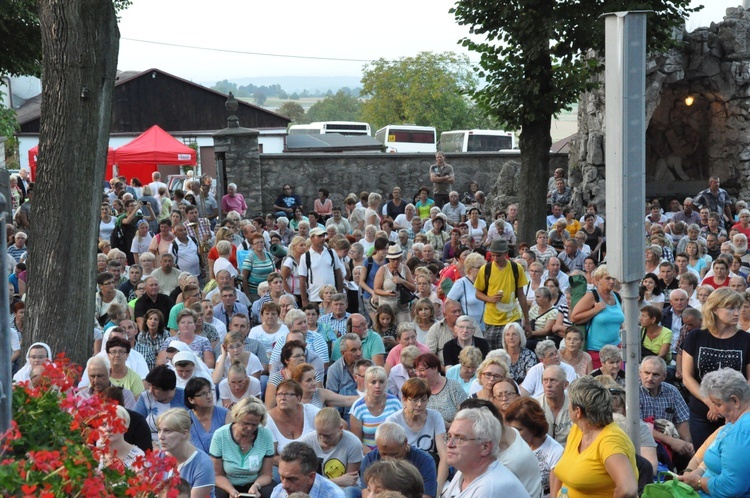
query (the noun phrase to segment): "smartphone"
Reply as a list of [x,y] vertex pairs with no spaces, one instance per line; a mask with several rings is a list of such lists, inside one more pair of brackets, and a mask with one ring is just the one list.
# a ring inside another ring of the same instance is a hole
[[244,493],[239,493],[238,496],[238,498],[257,498],[257,496],[256,494]]

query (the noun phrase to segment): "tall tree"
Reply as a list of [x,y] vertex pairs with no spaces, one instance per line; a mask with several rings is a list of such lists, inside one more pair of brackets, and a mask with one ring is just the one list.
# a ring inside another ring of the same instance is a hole
[[403,124],[408,123],[417,125],[434,126],[440,131],[470,127],[467,117],[470,101],[466,95],[477,87],[478,81],[467,56],[448,52],[442,53],[422,52],[413,57],[404,57],[396,61],[378,60],[364,66],[361,94],[370,97],[363,103],[362,118],[377,129],[388,124]]
[[[601,60],[585,57],[588,49],[603,53],[604,41],[604,23],[599,17],[602,13],[629,10],[650,10],[647,38],[650,50],[664,50],[672,41],[672,30],[681,26],[688,14],[700,9],[691,9],[689,0],[507,0],[501,2],[488,2],[484,0],[458,0],[455,7],[449,11],[455,15],[458,24],[470,26],[471,38],[464,38],[460,43],[481,55],[478,76],[486,81],[485,86],[473,92],[474,99],[490,113],[513,128],[520,130],[521,170],[519,181],[519,241],[533,241],[535,230],[545,225],[545,200],[549,167],[550,127],[552,117],[576,102],[580,93],[593,88],[591,77],[603,68]],[[483,37],[485,41],[476,41],[477,37]]]
[[119,34],[112,0],[39,0],[39,14],[42,36],[43,69],[41,123],[36,189],[32,207],[29,255],[30,259],[27,324],[32,341],[48,342],[54,352],[65,351],[76,361],[81,362],[90,356],[94,323],[95,259],[97,216],[100,204],[110,127],[111,105],[119,46]]
[[324,121],[358,121],[362,107],[362,103],[358,98],[352,97],[340,90],[334,95],[330,95],[312,105],[307,112],[307,118],[309,122]]

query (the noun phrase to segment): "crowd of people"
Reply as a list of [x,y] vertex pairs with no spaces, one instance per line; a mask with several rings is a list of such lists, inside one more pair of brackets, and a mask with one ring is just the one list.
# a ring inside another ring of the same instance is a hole
[[[438,152],[426,185],[407,200],[398,186],[388,196],[374,191],[347,195],[342,206],[334,205],[323,187],[309,212],[290,184],[283,185],[270,214],[255,213],[232,183],[220,200],[213,195],[211,177],[192,178],[171,196],[156,172],[150,185],[113,179],[102,198],[91,352],[77,395],[112,400],[128,430],[122,435],[102,431],[110,443],[109,457],[128,465],[143,451],[159,451],[174,457],[193,497],[404,497],[408,498],[637,496],[660,470],[673,470],[702,496],[750,496],[749,462],[740,455],[750,441],[750,293],[746,292],[750,267],[750,212],[742,200],[734,204],[713,176],[707,189],[664,210],[656,200],[647,205],[644,225],[645,271],[641,287],[640,438],[636,443],[625,434],[625,379],[621,346],[624,318],[618,282],[607,270],[605,221],[592,203],[580,214],[573,209],[564,170],[557,170],[548,185],[549,216],[531,244],[517,239],[517,205],[496,213],[488,213],[485,195],[474,181],[463,195],[456,191],[454,170]],[[15,381],[37,384],[55,353],[43,342],[26,346],[23,327],[27,237],[20,222],[7,249],[10,276]],[[33,186],[25,184],[18,211],[25,205]]]

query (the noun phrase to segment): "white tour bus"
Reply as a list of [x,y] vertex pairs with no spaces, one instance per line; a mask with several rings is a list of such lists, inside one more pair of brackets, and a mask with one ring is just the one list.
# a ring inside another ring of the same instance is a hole
[[386,152],[409,153],[434,153],[437,151],[436,140],[436,129],[433,127],[409,125],[389,125],[379,129],[376,133],[375,138],[386,146]]
[[363,122],[331,121],[325,122],[315,122],[308,124],[292,125],[288,131],[288,135],[301,134],[327,134],[336,133],[347,136],[364,135],[370,135],[371,131],[370,124]]
[[516,148],[515,137],[513,133],[499,130],[476,130],[459,130],[442,132],[440,138],[440,150],[447,153],[460,152],[493,152]]

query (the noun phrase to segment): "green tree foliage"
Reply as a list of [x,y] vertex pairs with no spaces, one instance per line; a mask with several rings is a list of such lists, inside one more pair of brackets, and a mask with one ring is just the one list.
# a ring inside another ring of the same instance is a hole
[[520,186],[521,208],[519,212],[520,231],[519,240],[533,242],[534,231],[544,224],[545,193],[549,167],[550,127],[552,117],[576,101],[580,93],[593,87],[591,76],[602,70],[602,61],[585,57],[588,50],[602,51],[604,46],[604,21],[598,17],[603,13],[630,10],[650,10],[647,38],[650,50],[663,50],[672,43],[672,30],[681,26],[687,14],[700,9],[691,9],[689,0],[508,0],[501,2],[489,2],[482,0],[459,0],[451,11],[459,24],[470,26],[471,37],[461,40],[462,45],[481,55],[478,76],[486,81],[486,85],[471,92],[475,101],[500,121],[520,130],[521,165]]
[[261,91],[256,91],[253,95],[254,100],[256,105],[261,106],[266,102],[267,98],[266,94]]
[[288,101],[283,103],[277,110],[277,114],[278,113],[291,119],[294,124],[299,124],[305,122],[305,111],[303,107],[299,104],[295,102]]
[[370,97],[362,105],[362,119],[367,121],[377,129],[388,124],[400,124],[409,123],[419,125],[434,126],[440,131],[470,127],[469,111],[471,103],[466,94],[476,89],[478,81],[468,57],[450,52],[440,53],[422,52],[413,57],[404,57],[396,61],[378,60],[364,66],[362,82],[362,94]]
[[[42,52],[42,43],[37,0],[3,0],[0,4],[0,76],[20,76],[24,75],[35,76],[41,76]],[[112,0],[117,13],[132,5],[132,0]]]
[[352,97],[340,90],[334,95],[328,96],[311,106],[307,112],[307,118],[309,122],[326,121],[359,121],[362,108],[362,103],[358,98]]
[[293,93],[289,95],[289,99],[292,100],[299,100],[300,98],[299,94],[297,92],[293,92]]
[[228,81],[229,80],[225,79],[218,82],[210,88],[222,93],[227,94],[231,92],[236,96],[238,96],[238,87],[236,83]]

